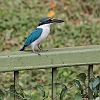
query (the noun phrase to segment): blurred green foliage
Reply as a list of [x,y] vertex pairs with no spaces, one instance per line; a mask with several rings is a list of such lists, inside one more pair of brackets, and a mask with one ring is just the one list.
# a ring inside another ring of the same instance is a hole
[[[61,19],[65,20],[65,23],[52,25],[51,28],[51,32],[48,38],[43,42],[42,47],[45,48],[63,47],[68,46],[85,45],[96,44],[100,44],[100,33],[99,35],[100,29],[100,14],[99,9],[100,11],[100,5],[99,7],[100,1],[98,0],[92,0],[88,1],[84,0],[57,0],[59,1],[54,1],[54,3],[56,7],[55,14],[55,18]],[[18,0],[16,1],[12,0],[6,1],[8,0],[0,0],[0,37],[1,35],[0,44],[0,51],[4,51],[13,50],[13,51],[18,50],[23,44],[29,33],[37,27],[39,21],[42,17],[47,16],[47,14],[51,8],[50,7],[50,1],[46,0],[42,1],[36,0],[27,0],[29,1],[22,0]]]
[[[56,7],[55,14],[55,18],[65,20],[65,23],[57,24],[52,25],[50,34],[46,40],[42,43],[42,48],[44,48],[48,49],[61,47],[72,46],[91,45],[91,44],[95,45],[100,44],[100,0],[54,0],[54,3]],[[0,43],[0,51],[18,51],[19,49],[23,44],[29,33],[37,27],[39,21],[42,17],[47,16],[47,14],[50,10],[50,0],[4,0],[0,0],[0,38],[1,36]],[[47,100],[51,100],[50,97],[51,93],[50,88],[51,90],[51,85],[49,85],[51,82],[51,74],[51,70],[46,70],[42,69],[44,70],[30,71],[20,71],[20,78],[19,83],[22,88],[24,88],[24,94],[27,96],[32,95],[35,99],[39,100],[42,96],[39,91],[35,91],[38,90],[33,88],[38,84],[40,84],[44,85],[44,90],[48,91],[44,94],[47,96]],[[58,69],[58,75],[57,73],[58,82],[66,83],[66,85],[70,84],[70,88],[72,85],[71,80],[74,80],[79,73],[81,72],[85,72],[86,69],[82,66],[81,69],[76,67],[77,68],[64,68]],[[11,78],[13,74],[14,73],[10,72],[8,73],[2,73],[0,77],[0,81],[1,83],[0,88],[3,89],[3,88],[7,89],[8,93],[11,91],[7,88],[10,87],[13,83],[13,79]],[[73,88],[69,94],[69,91],[65,98],[68,98],[65,100],[72,100],[73,98],[73,93],[77,92],[77,88]],[[7,93],[7,98],[10,96]],[[4,94],[3,97],[6,93],[1,93]],[[59,95],[59,90],[58,93]]]

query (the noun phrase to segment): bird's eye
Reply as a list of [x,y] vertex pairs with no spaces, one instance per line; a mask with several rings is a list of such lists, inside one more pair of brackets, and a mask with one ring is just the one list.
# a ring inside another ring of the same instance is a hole
[[52,19],[48,19],[51,21],[52,21]]
[[49,19],[48,22],[51,22],[52,20],[53,19]]

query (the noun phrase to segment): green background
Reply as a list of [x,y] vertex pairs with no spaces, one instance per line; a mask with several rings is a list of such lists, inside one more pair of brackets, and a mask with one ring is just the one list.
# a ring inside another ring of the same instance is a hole
[[[65,21],[64,23],[59,24],[55,24],[51,26],[51,31],[48,37],[42,44],[42,48],[44,49],[48,49],[66,47],[80,46],[91,45],[99,45],[100,43],[100,0],[54,0],[54,3],[56,7],[56,10],[54,10],[55,14],[54,18],[61,19]],[[48,12],[52,10],[50,6],[50,0],[0,0],[0,52],[18,51],[19,49],[23,44],[29,33],[37,27],[39,20],[43,17],[47,16]],[[24,92],[29,96],[32,95],[35,100],[41,100],[42,96],[40,92],[33,88],[37,84],[42,84],[44,87],[47,94],[48,98],[47,100],[51,100],[50,97],[51,93],[50,88],[51,90],[51,86],[48,85],[51,83],[51,70],[47,69],[40,69],[42,70],[38,70],[30,71],[31,70],[24,71],[20,71],[19,83],[22,88],[24,88]],[[81,72],[86,72],[87,74],[87,68],[85,67],[72,67],[70,68],[66,68],[58,69],[58,75],[57,73],[58,80],[59,82],[66,83],[67,85],[68,81],[71,89],[71,85],[70,81],[74,79],[75,79],[77,75]],[[13,83],[13,72],[9,72],[7,73],[0,73],[0,79],[1,85],[0,83],[0,88],[3,89],[9,90],[9,88]],[[73,94],[78,90],[74,87],[67,95],[65,100],[73,100]],[[97,70],[100,69],[96,67],[94,73],[97,74]],[[7,95],[6,98],[9,98],[9,95]],[[98,72],[98,75],[100,75],[100,72]]]

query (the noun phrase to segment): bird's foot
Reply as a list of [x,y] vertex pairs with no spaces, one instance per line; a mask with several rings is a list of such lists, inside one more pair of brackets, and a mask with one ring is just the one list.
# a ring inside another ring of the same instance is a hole
[[48,51],[50,50],[43,50],[47,52]]
[[43,49],[39,46],[41,45],[38,45],[39,50],[41,50]]
[[42,49],[40,44],[38,44],[38,47],[41,52],[45,52],[49,50],[44,50]]
[[36,50],[32,50],[33,52],[34,53],[39,55],[40,56],[42,55],[40,53],[35,51]]
[[40,51],[42,52],[46,52],[50,50],[45,50],[41,49]]

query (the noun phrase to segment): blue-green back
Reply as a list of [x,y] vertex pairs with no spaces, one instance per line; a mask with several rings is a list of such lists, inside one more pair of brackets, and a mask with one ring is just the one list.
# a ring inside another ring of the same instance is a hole
[[43,29],[42,28],[38,28],[34,30],[33,30],[28,37],[25,42],[24,46],[28,46],[29,45],[37,39],[39,38],[42,33]]

